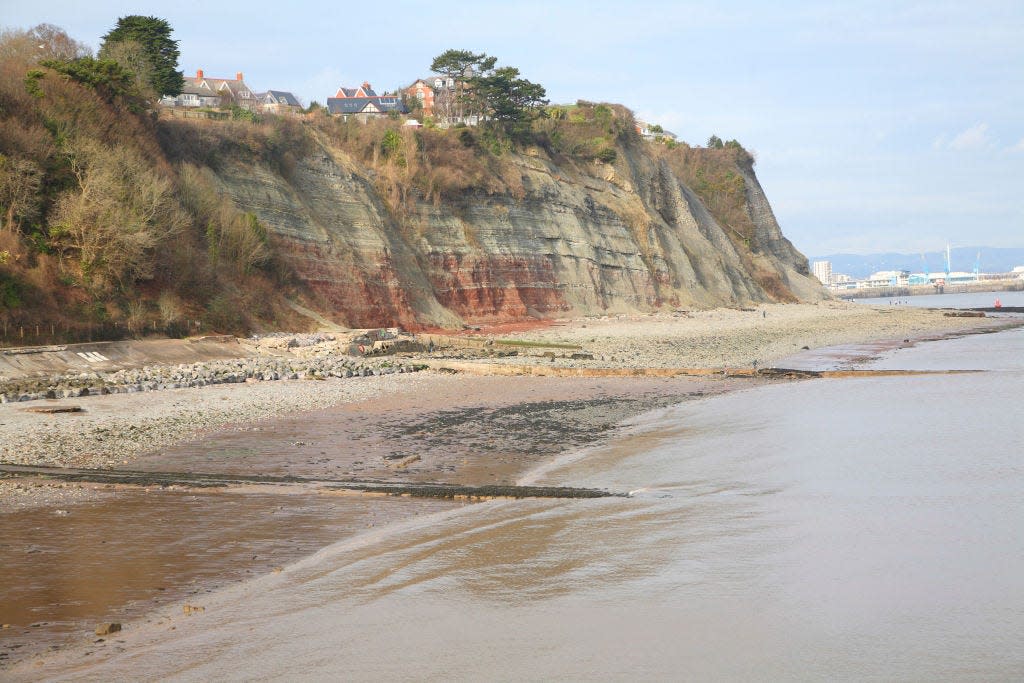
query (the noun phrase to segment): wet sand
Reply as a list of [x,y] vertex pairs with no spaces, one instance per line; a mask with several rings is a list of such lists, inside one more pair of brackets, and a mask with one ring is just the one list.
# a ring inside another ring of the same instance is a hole
[[454,483],[467,485],[512,484],[521,473],[554,454],[583,447],[608,436],[622,420],[655,408],[735,388],[750,380],[735,378],[694,379],[690,378],[624,378],[594,379],[436,375],[429,384],[387,397],[346,403],[333,408],[281,418],[265,425],[222,430],[153,453],[131,463],[133,469],[327,477],[353,476],[364,479]]
[[[467,504],[462,501],[431,501],[390,496],[348,495],[300,486],[243,487],[237,490],[120,487],[66,484],[40,486],[36,494],[46,496],[40,504],[12,508],[3,514],[5,570],[32,579],[7,584],[2,590],[5,615],[0,620],[13,626],[0,631],[0,667],[26,665],[55,648],[82,649],[86,644],[119,646],[117,635],[101,640],[90,632],[98,622],[120,622],[127,631],[153,622],[152,611],[170,603],[178,608],[218,588],[273,571],[332,543],[405,520]],[[750,385],[755,380],[736,378],[583,379],[472,377],[420,373],[421,381],[400,391],[329,408],[207,431],[199,437],[129,459],[118,466],[138,471],[336,478],[349,475],[378,481],[443,482],[471,485],[514,484],[523,472],[557,455],[606,440],[624,420],[657,408]],[[7,486],[20,486],[30,501],[35,481],[25,480]],[[105,403],[131,400],[131,396],[101,397]]]
[[44,512],[27,510],[2,516],[4,532],[0,545],[6,576],[18,578],[2,587],[2,621],[11,626],[0,631],[0,666],[36,656],[44,651],[106,640],[114,644],[124,633],[100,639],[91,633],[97,622],[119,622],[128,630],[153,621],[152,612],[166,605],[203,605],[207,594],[239,581],[271,573],[338,540],[401,520],[466,504],[462,503],[394,498],[384,505],[371,496],[338,496],[248,488],[241,490],[144,489],[131,487],[99,499]]

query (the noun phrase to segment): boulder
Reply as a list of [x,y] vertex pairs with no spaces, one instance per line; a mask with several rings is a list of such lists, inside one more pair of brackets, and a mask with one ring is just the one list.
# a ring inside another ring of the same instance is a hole
[[95,635],[100,636],[107,635],[121,631],[121,624],[116,622],[111,622],[107,623],[102,623],[96,626],[95,631]]

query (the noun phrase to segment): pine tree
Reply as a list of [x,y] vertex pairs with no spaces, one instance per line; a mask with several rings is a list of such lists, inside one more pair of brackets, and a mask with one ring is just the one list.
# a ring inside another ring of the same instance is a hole
[[113,52],[116,44],[130,41],[138,44],[142,49],[149,66],[148,81],[154,92],[159,96],[167,95],[174,96],[180,93],[184,86],[183,73],[177,69],[179,55],[178,42],[171,38],[172,28],[166,20],[155,17],[130,15],[119,18],[116,27],[103,36],[103,43],[99,53],[101,58]]

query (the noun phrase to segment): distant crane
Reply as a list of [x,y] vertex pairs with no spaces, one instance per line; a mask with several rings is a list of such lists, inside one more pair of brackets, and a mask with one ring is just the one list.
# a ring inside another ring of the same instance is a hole
[[976,259],[973,271],[975,281],[980,280],[980,251],[977,251]]
[[921,257],[923,264],[925,285],[930,283],[930,276],[928,263],[924,253],[921,253]]
[[951,269],[950,244],[947,242],[946,254],[945,259],[945,270],[946,280],[948,283]]

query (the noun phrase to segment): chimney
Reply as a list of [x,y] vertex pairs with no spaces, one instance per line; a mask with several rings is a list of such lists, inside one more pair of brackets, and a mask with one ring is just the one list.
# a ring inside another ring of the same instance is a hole
[[204,73],[202,69],[197,69],[196,75],[196,79],[201,81],[204,77]]
[[241,72],[237,72],[236,75],[236,80],[238,81],[242,81],[243,79],[243,73]]

